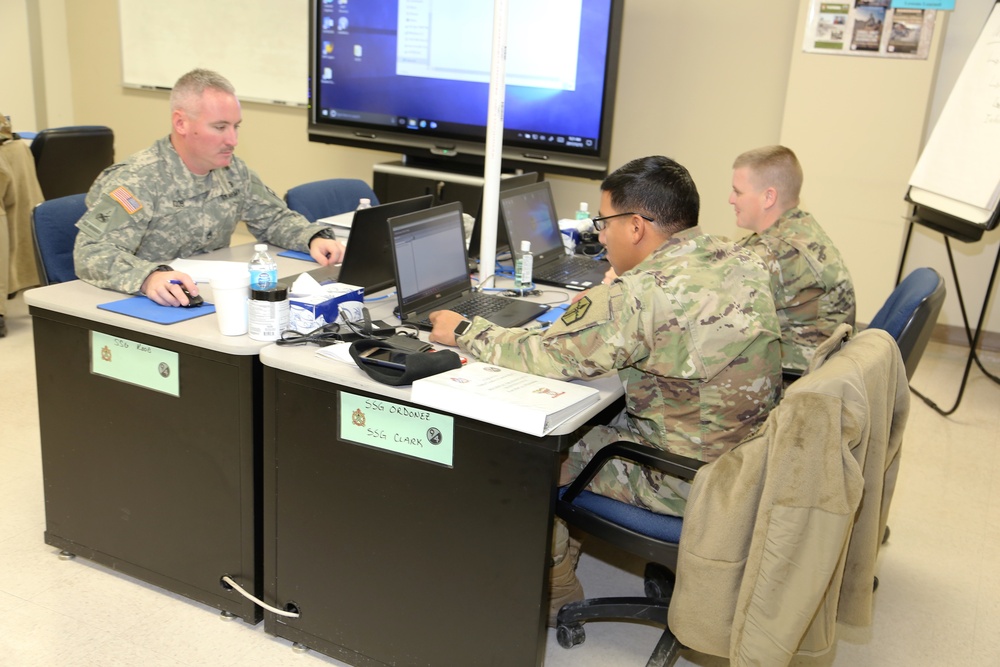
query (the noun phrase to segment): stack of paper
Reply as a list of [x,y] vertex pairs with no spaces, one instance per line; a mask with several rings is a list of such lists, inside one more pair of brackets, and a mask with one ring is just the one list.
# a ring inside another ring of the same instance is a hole
[[412,385],[411,401],[427,407],[434,408],[538,436],[547,434],[572,417],[599,400],[598,389],[580,384],[541,377],[476,361],[458,369],[414,381]]

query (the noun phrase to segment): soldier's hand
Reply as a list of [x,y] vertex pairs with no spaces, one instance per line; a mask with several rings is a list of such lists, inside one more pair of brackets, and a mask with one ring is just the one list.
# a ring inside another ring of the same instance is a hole
[[430,313],[429,318],[432,324],[433,328],[429,335],[429,340],[435,343],[439,343],[450,346],[457,346],[454,331],[458,324],[465,319],[462,315],[453,311],[443,310]]
[[178,271],[153,271],[144,281],[140,291],[149,298],[160,305],[174,307],[185,306],[190,302],[182,288],[186,288],[192,296],[197,296],[199,292],[196,283],[188,274]]
[[316,237],[311,242],[309,248],[310,255],[322,266],[341,263],[343,259],[345,251],[345,247],[340,241],[320,237]]

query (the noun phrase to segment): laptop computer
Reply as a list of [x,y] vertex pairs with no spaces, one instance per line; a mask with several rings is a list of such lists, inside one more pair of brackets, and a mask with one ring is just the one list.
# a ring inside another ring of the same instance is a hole
[[342,264],[322,266],[306,272],[321,284],[336,282],[363,287],[367,295],[391,286],[395,279],[393,270],[388,225],[389,218],[430,208],[433,203],[433,195],[427,195],[380,205],[355,211]]
[[454,310],[469,318],[480,314],[501,327],[517,327],[531,321],[549,309],[547,305],[480,292],[474,292],[468,270],[461,202],[455,202],[392,218],[389,222],[399,317],[401,321],[429,330],[431,326],[428,317],[431,311]]
[[[483,205],[483,199],[481,196],[479,206],[470,235],[468,247],[468,254],[471,260],[470,265],[475,267],[475,258],[478,258],[480,253]],[[499,182],[499,192],[502,193],[508,190],[536,183],[539,179],[539,175],[536,171],[502,178]],[[498,211],[496,239],[496,254],[501,253],[510,249],[505,227],[502,223]]]
[[512,246],[519,248],[523,239],[530,241],[534,262],[532,278],[534,282],[578,290],[584,290],[601,283],[610,265],[607,261],[576,255],[567,255],[560,230],[549,183],[544,181],[499,193],[501,217]]

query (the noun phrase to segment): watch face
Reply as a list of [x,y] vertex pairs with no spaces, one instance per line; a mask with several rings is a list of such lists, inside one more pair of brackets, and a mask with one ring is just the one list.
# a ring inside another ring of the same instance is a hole
[[461,321],[456,327],[454,331],[456,337],[461,335],[465,333],[471,325],[471,322],[467,321]]

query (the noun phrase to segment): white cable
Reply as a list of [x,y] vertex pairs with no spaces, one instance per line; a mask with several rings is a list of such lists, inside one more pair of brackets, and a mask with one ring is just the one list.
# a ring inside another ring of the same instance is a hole
[[268,604],[260,600],[245,590],[227,575],[223,575],[222,580],[234,588],[238,592],[246,598],[252,601],[266,610],[282,616],[296,618],[301,615],[297,612],[291,612],[279,609]]

